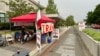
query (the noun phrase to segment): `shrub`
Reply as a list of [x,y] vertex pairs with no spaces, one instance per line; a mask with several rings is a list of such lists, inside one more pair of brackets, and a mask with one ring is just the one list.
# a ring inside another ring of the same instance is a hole
[[96,30],[88,29],[84,29],[83,32],[84,32],[90,36],[94,39],[98,41],[100,41],[100,32],[94,31]]
[[0,23],[0,30],[9,30],[10,28],[11,23]]

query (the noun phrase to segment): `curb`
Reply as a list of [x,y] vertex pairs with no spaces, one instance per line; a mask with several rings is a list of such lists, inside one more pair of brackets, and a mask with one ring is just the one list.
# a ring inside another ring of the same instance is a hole
[[[39,55],[38,54],[38,53],[37,49],[34,50],[29,53],[30,55],[30,56],[40,56],[42,54],[55,43],[57,40],[54,40],[51,44],[47,44],[43,45],[41,54]],[[61,37],[61,35],[62,35],[71,27],[67,27],[63,28],[66,29],[60,33],[59,37]]]
[[[46,54],[44,53],[48,52],[48,50],[53,48],[59,40],[54,40],[50,45],[49,43],[47,47],[46,45],[46,47],[42,53],[41,52],[41,56],[45,56],[42,54]],[[61,37],[69,28],[66,29],[65,27],[65,30],[61,33],[60,34],[60,39]]]

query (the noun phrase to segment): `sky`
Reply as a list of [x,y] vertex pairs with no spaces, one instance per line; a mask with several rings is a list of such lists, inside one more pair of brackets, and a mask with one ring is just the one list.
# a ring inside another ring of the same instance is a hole
[[[66,19],[66,17],[70,16],[68,15],[73,15],[74,16],[74,20],[77,22],[83,21],[83,19],[86,19],[87,14],[89,11],[93,11],[95,9],[96,5],[100,3],[100,0],[54,0],[54,1],[57,6],[59,12],[61,16],[65,19]],[[48,3],[48,0],[37,0],[35,1],[40,1],[40,4],[46,7]]]

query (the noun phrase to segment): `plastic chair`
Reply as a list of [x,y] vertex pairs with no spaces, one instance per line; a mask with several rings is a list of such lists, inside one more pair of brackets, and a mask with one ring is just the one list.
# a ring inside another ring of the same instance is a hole
[[9,46],[10,42],[9,44],[10,41],[14,43],[14,37],[11,36],[13,35],[9,34],[4,35],[6,36],[6,40]]

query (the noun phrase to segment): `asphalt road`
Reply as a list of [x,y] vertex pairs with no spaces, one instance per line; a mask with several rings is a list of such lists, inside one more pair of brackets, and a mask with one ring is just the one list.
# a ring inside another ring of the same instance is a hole
[[76,30],[72,27],[73,28],[71,28],[61,36],[59,40],[53,44],[50,48],[47,48],[49,49],[45,51],[41,56],[91,56],[84,44],[81,39]]

